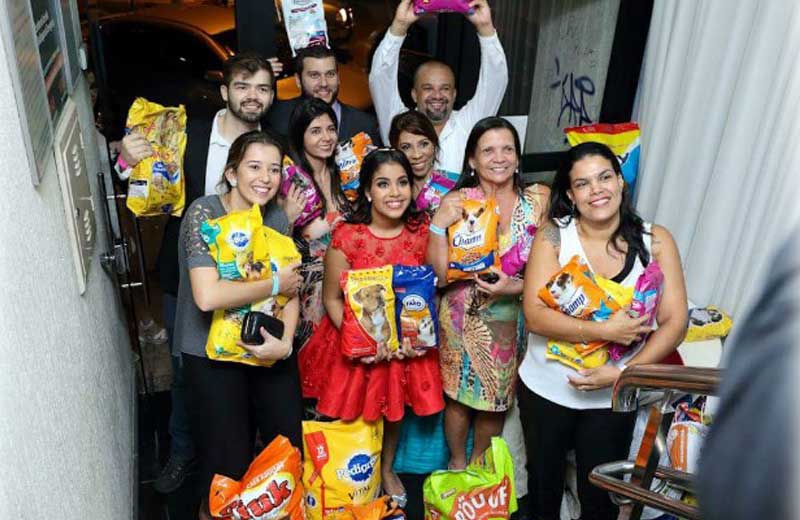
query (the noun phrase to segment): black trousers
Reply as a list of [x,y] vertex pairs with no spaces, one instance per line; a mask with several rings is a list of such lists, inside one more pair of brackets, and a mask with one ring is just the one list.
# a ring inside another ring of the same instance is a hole
[[189,414],[195,446],[200,456],[200,484],[206,495],[214,474],[218,473],[238,480],[243,476],[254,457],[254,445],[256,428],[266,446],[279,434],[287,437],[295,447],[302,450],[302,401],[296,354],[285,361],[280,361],[268,368],[251,366],[239,363],[214,361],[204,357],[182,354],[188,393]]
[[635,412],[627,413],[614,412],[608,409],[577,410],[564,407],[543,398],[529,390],[524,384],[520,384],[518,392],[520,412],[526,447],[529,497],[531,518],[539,520],[558,520],[564,488],[567,452],[574,447],[576,456],[578,494],[581,506],[582,520],[616,520],[619,508],[612,503],[607,492],[588,483],[588,475],[595,466],[603,463],[627,459],[635,420]]

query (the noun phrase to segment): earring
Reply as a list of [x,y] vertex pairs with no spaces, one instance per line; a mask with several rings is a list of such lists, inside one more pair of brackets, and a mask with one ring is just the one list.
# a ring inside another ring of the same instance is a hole
[[231,187],[235,187],[237,186],[237,182],[236,179],[229,179],[229,184],[230,182]]
[[372,201],[371,197],[368,196],[366,197],[368,202],[371,203]]
[[475,170],[471,168],[469,173],[470,177],[476,176],[475,175]]

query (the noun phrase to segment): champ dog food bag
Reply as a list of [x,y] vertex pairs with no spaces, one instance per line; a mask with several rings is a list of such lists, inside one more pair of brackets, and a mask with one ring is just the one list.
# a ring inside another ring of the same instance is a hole
[[[598,285],[593,274],[587,264],[581,261],[580,256],[576,255],[539,290],[538,295],[548,306],[572,317],[596,321],[605,321],[621,307]],[[590,354],[605,346],[608,342],[594,341],[584,344],[575,344],[576,351],[583,356]]]
[[470,196],[462,198],[462,218],[448,228],[448,266],[447,277],[449,283],[458,280],[472,279],[473,275],[489,272],[491,267],[501,268],[500,259],[498,253],[498,240],[497,231],[499,220],[499,212],[496,203],[493,199],[478,200]]
[[154,153],[141,161],[134,167],[129,179],[127,200],[126,205],[137,216],[154,216],[166,214],[181,216],[185,202],[185,179],[183,171],[183,156],[186,144],[186,113],[183,105],[176,107],[165,107],[140,97],[135,99],[129,110],[126,126],[126,133],[137,132],[143,135],[151,145]]
[[328,46],[327,24],[324,15],[324,6],[322,0],[282,0],[282,12],[289,42],[294,57],[297,50],[316,45]]
[[607,145],[617,157],[620,163],[623,177],[632,195],[638,173],[638,169],[640,153],[640,129],[638,124],[631,122],[618,124],[599,124],[577,127],[564,128],[564,132],[570,145],[574,146],[581,143],[590,141],[597,142]]
[[381,268],[349,270],[342,273],[340,283],[345,299],[344,313],[341,328],[341,348],[344,355],[351,358],[363,357],[376,355],[378,343],[384,343],[392,351],[398,350],[399,346],[395,314],[395,295],[392,288],[393,268],[390,264]]
[[284,166],[283,179],[280,189],[280,194],[285,198],[293,185],[299,187],[302,191],[306,199],[306,203],[300,215],[294,223],[294,227],[302,227],[322,214],[323,206],[322,200],[318,192],[310,175],[289,160],[284,160]]
[[383,434],[383,421],[377,421],[371,424],[360,419],[350,422],[337,421],[329,422],[303,421],[304,455],[303,481],[306,492],[305,502],[306,508],[306,519],[311,520],[323,520],[329,514],[348,506],[360,506],[372,503],[380,495],[380,462]]
[[518,509],[514,484],[514,472],[513,461],[506,443],[501,437],[493,437],[491,445],[480,458],[469,464],[465,470],[460,471],[444,470],[434,471],[423,483],[423,496],[425,511],[425,520],[460,520],[464,519],[487,520],[506,520]]
[[407,337],[411,340],[411,345],[415,348],[435,348],[438,344],[438,318],[436,312],[436,278],[432,267],[428,265],[422,266],[411,266],[395,265],[393,271],[393,277],[392,286],[395,294],[396,304],[396,311],[400,343]]
[[457,12],[465,14],[471,14],[472,10],[469,5],[469,0],[414,0],[414,8],[415,14],[433,13],[440,12]]
[[362,161],[372,151],[376,149],[370,136],[365,132],[360,132],[348,140],[341,143],[337,146],[335,160],[340,171],[340,176],[342,189],[347,199],[352,202],[356,200],[357,196],[357,190],[359,186],[359,177]]
[[216,474],[213,478],[209,494],[209,506],[211,514],[216,518],[235,520],[258,520],[277,519],[304,520],[302,472],[302,466],[299,449],[291,445],[290,441],[284,436],[277,436],[252,463],[240,481]]
[[546,359],[554,360],[566,365],[576,370],[591,368],[595,368],[603,365],[608,361],[609,353],[606,348],[600,348],[583,355],[577,351],[575,344],[569,342],[563,341],[548,340],[545,355]]

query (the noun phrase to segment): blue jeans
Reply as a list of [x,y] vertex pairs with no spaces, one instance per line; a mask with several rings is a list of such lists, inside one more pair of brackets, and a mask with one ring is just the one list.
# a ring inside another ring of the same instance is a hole
[[186,387],[181,354],[174,351],[173,338],[177,298],[173,295],[164,293],[162,302],[163,306],[163,320],[168,336],[172,364],[173,376],[171,391],[171,413],[168,426],[171,439],[171,457],[180,460],[189,460],[195,457],[194,444],[192,440],[186,401]]

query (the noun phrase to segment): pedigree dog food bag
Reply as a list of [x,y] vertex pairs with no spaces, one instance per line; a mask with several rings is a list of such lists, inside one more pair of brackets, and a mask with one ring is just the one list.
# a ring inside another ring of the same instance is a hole
[[221,475],[214,475],[209,494],[209,506],[211,514],[216,518],[235,520],[270,520],[275,519],[304,520],[304,489],[301,479],[302,469],[299,449],[293,446],[285,436],[277,436],[252,463],[240,482]]
[[180,216],[183,212],[185,201],[185,179],[183,169],[183,156],[186,144],[186,114],[184,106],[174,107],[165,107],[142,98],[136,98],[129,110],[126,126],[126,133],[137,132],[143,135],[151,145],[154,154],[139,162],[133,169],[129,181],[126,205],[137,216],[154,216],[166,214]]
[[491,267],[502,268],[498,252],[498,240],[497,231],[499,220],[499,211],[494,199],[480,200],[473,198],[462,198],[462,218],[448,228],[448,265],[447,278],[449,282],[472,279],[473,275],[490,272]]
[[360,419],[350,422],[336,421],[330,422],[304,421],[302,425],[304,442],[304,457],[303,480],[306,492],[306,519],[311,520],[323,520],[331,513],[353,505],[360,506],[372,503],[380,494],[380,463],[383,435],[383,424],[381,420],[371,424]]
[[[270,275],[291,264],[300,262],[302,258],[292,238],[285,235],[267,226],[262,226],[254,239],[264,241],[264,247],[269,253],[269,259]],[[252,303],[249,310],[262,312],[277,318],[281,318],[283,310],[289,300],[287,296],[279,294],[256,302]]]
[[345,298],[344,313],[341,328],[341,350],[346,357],[355,358],[376,355],[378,344],[384,344],[392,351],[398,350],[399,346],[395,315],[395,295],[392,288],[393,270],[391,264],[380,268],[370,269],[349,270],[342,273],[340,283]]
[[393,279],[392,284],[396,300],[396,311],[400,343],[406,338],[410,339],[413,348],[435,348],[438,344],[438,321],[435,298],[436,292],[436,278],[432,266],[411,266],[395,265],[393,271]]
[[372,151],[376,149],[370,136],[365,132],[360,132],[348,140],[341,143],[337,146],[335,160],[340,171],[340,177],[342,189],[347,199],[353,202],[356,200],[361,166],[365,157]]
[[491,445],[479,459],[469,464],[465,470],[460,471],[444,470],[434,471],[425,481],[423,487],[423,496],[425,511],[425,520],[506,520],[518,509],[514,484],[514,472],[513,461],[505,441],[499,437],[493,437]]

